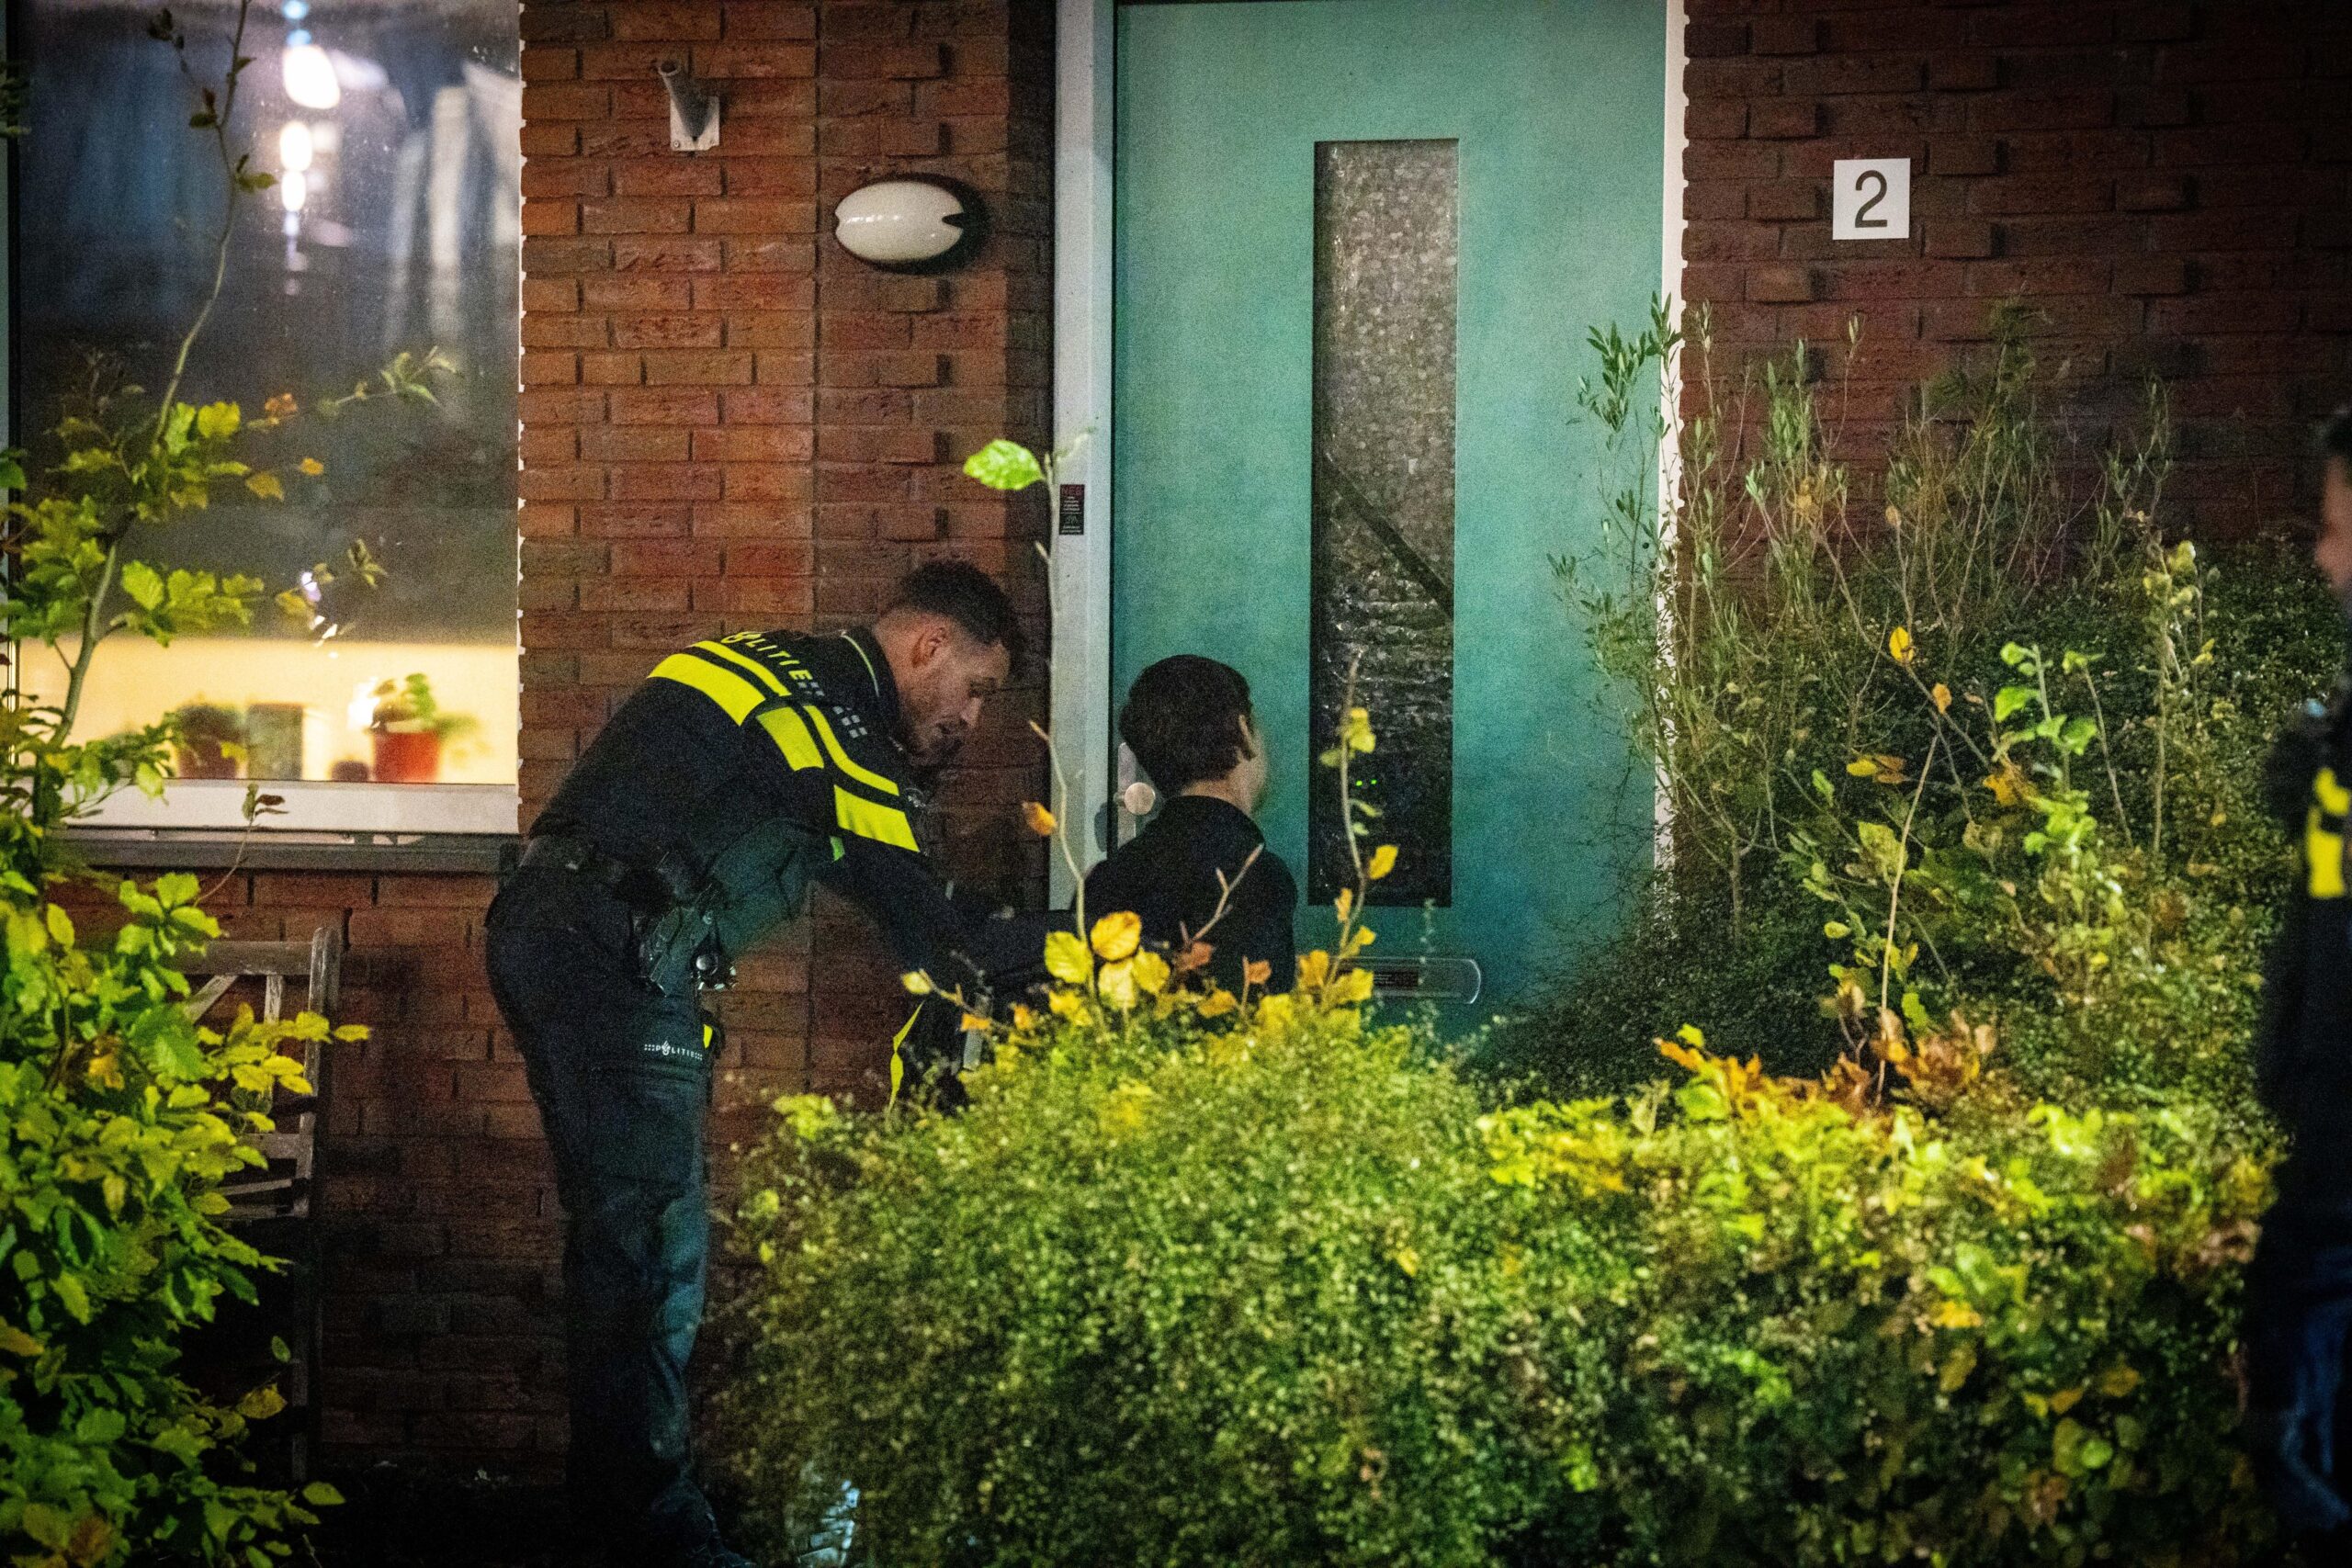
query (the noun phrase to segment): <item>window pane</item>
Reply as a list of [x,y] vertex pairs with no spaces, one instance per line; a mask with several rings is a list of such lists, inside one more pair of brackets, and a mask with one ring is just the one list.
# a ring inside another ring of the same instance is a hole
[[[1455,143],[1449,141],[1325,142],[1317,151],[1313,350],[1313,471],[1312,704],[1317,749],[1337,730],[1351,663],[1360,658],[1355,703],[1370,711],[1379,746],[1354,768],[1356,792],[1382,812],[1372,826],[1378,840],[1405,847],[1395,874],[1374,888],[1379,904],[1450,903],[1453,706],[1453,616],[1457,232]],[[1318,785],[1310,794],[1309,880],[1313,897],[1329,898],[1352,880],[1340,811],[1332,790]]]
[[[520,87],[514,0],[290,0],[254,7],[231,140],[280,184],[243,202],[233,231],[226,288],[191,361],[184,396],[237,401],[254,418],[271,397],[291,393],[302,412],[264,449],[287,476],[285,502],[219,491],[210,510],[153,533],[135,553],[161,566],[247,572],[281,590],[323,561],[338,575],[306,586],[312,613],[300,622],[265,601],[251,635],[176,640],[167,650],[128,637],[106,644],[85,698],[85,733],[97,735],[187,706],[197,725],[243,740],[254,776],[513,783],[517,705],[515,505]],[[36,464],[54,460],[58,417],[107,384],[162,389],[179,337],[202,300],[224,205],[211,139],[188,128],[195,95],[170,47],[147,36],[153,6],[34,0],[18,5],[16,39],[30,88],[17,185],[16,424]],[[430,405],[378,400],[322,419],[324,400],[374,377],[395,355],[436,349],[456,365]],[[219,82],[236,9],[222,0],[174,4],[197,80]],[[364,589],[345,565],[356,540],[387,569],[380,587]],[[454,728],[416,716],[415,676]],[[183,757],[187,773],[222,766],[216,753]],[[54,678],[36,657],[24,675],[38,689]],[[324,464],[315,479],[294,475],[301,457]]]

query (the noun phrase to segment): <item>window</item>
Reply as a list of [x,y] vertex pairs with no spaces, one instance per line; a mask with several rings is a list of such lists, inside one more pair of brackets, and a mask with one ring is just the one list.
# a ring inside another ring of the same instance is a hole
[[[1314,251],[1311,705],[1317,743],[1338,732],[1351,668],[1357,703],[1375,716],[1380,745],[1351,779],[1358,794],[1379,810],[1377,835],[1417,846],[1375,892],[1375,903],[1450,905],[1453,794],[1454,489],[1458,231],[1456,145],[1452,140],[1325,142],[1317,147]],[[1343,813],[1320,787],[1309,794],[1309,896],[1322,901],[1352,882]]]
[[[324,468],[277,502],[242,494],[164,532],[144,553],[158,565],[244,571],[298,594],[299,617],[265,600],[250,634],[177,640],[168,649],[126,637],[103,649],[85,698],[85,734],[143,723],[177,709],[195,736],[165,807],[126,800],[127,820],[204,826],[244,792],[233,775],[288,782],[301,826],[419,825],[512,829],[517,706],[515,472],[521,90],[514,0],[287,0],[252,7],[231,138],[279,184],[241,204],[223,295],[189,366],[193,400],[233,400],[252,414],[283,393],[300,404],[300,447]],[[223,201],[211,140],[188,127],[195,93],[169,46],[148,36],[153,6],[89,0],[17,0],[10,32],[28,88],[14,205],[17,251],[12,292],[15,438],[37,465],[54,458],[57,420],[97,387],[162,385],[170,355],[203,296]],[[404,352],[447,359],[431,404],[378,399],[324,419],[323,407]],[[191,73],[218,82],[238,10],[232,0],[176,0]],[[29,688],[63,683],[44,655],[18,671]],[[348,566],[356,545],[385,570],[373,588]],[[220,739],[243,745],[242,763],[218,750]]]

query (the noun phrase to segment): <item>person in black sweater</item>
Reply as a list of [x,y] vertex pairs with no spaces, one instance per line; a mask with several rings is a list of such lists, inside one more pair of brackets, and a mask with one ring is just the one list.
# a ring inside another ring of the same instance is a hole
[[1295,979],[1294,917],[1299,892],[1289,868],[1267,846],[1253,816],[1266,791],[1267,763],[1246,680],[1228,665],[1200,656],[1182,655],[1161,660],[1137,675],[1119,718],[1119,732],[1160,794],[1164,804],[1139,833],[1089,873],[1084,885],[1088,919],[1123,909],[1139,916],[1145,941],[1176,957],[1196,938],[1210,945],[1207,977],[1238,995],[1250,964],[1262,962],[1268,976],[1256,989],[1287,990]]

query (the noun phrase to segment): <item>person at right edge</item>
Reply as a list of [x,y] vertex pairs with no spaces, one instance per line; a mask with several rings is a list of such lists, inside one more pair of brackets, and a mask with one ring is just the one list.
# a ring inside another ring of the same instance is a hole
[[[563,1269],[571,1441],[567,1477],[584,1553],[601,1547],[622,1568],[751,1568],[729,1548],[693,1472],[685,1371],[702,1315],[709,1235],[704,1130],[718,1035],[700,992],[723,987],[742,950],[799,913],[812,879],[838,890],[876,919],[901,966],[974,998],[1039,963],[1044,919],[963,914],[914,834],[922,782],[956,750],[1018,655],[1017,623],[1002,590],[970,565],[937,562],[915,570],[873,626],[830,636],[742,632],[698,643],[664,660],[611,716],[537,819],[521,862],[488,913],[486,953],[493,996],[516,1042],[549,1142],[565,1225]],[[917,1019],[939,1012],[950,1038],[961,1015],[927,1001],[894,1043],[894,1088]]]
[[1157,661],[1137,675],[1120,715],[1118,730],[1165,802],[1140,833],[1088,873],[1084,887],[1089,919],[1123,909],[1139,916],[1144,942],[1175,954],[1197,937],[1212,949],[1205,975],[1221,987],[1238,995],[1250,964],[1267,965],[1259,991],[1290,989],[1295,974],[1294,918],[1299,894],[1290,870],[1266,845],[1254,817],[1268,785],[1268,761],[1246,680],[1228,665],[1197,655],[1179,655]]
[[[2343,1467],[2352,1461],[2352,1400],[2345,1388],[2348,1328],[2352,1330],[2352,898],[2347,898],[2346,815],[2352,808],[2352,667],[2324,706],[2316,702],[2282,737],[2268,770],[2272,802],[2301,845],[2300,884],[2289,900],[2267,975],[2256,1058],[2257,1092],[2290,1137],[2290,1153],[2276,1172],[2276,1194],[2247,1275],[2243,1336],[2247,1382],[2247,1438],[2256,1472],[2287,1532],[2328,1551],[2327,1561],[2352,1561],[2352,1508]],[[2337,412],[2322,432],[2324,499],[2315,561],[2352,621],[2352,406]]]

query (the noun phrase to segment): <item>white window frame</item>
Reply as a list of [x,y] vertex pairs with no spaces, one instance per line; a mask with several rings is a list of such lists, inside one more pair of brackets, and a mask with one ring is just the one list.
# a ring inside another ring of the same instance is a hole
[[[243,808],[249,783],[282,799],[279,812],[260,818],[250,830],[253,834],[293,833],[346,835],[357,846],[377,836],[511,838],[519,831],[519,784],[425,784],[282,780],[234,781],[174,780],[157,799],[127,788],[76,822],[74,832],[96,829],[87,841],[95,847],[128,835],[205,840],[243,838],[249,832]],[[14,368],[12,247],[0,245],[0,367]],[[12,375],[0,375],[0,429],[17,437]],[[15,223],[13,184],[8,163],[0,160],[0,207]],[[23,644],[10,645],[9,686],[14,691]],[[0,55],[8,43],[6,6],[0,5]],[[514,532],[517,583],[520,580],[520,522]]]

